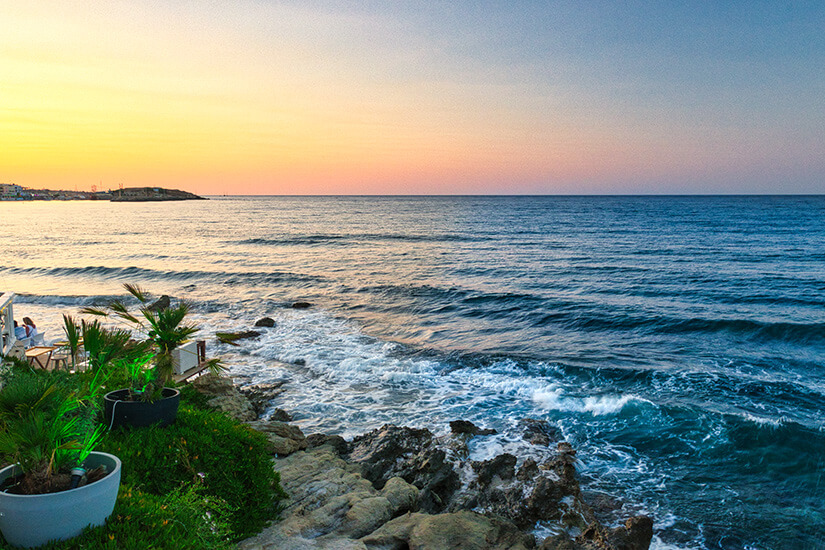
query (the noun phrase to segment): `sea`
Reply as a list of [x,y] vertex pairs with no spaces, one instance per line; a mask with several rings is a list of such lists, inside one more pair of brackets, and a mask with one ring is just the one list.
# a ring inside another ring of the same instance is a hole
[[[471,441],[472,458],[482,460],[503,452],[542,460],[553,451],[524,442],[519,422],[526,417],[548,421],[576,448],[581,486],[610,526],[642,512],[655,518],[653,549],[825,549],[825,196],[225,197],[202,201],[114,204],[104,201],[0,202],[0,291],[16,292],[15,315],[32,317],[49,340],[61,338],[61,314],[124,296],[124,282],[190,302],[211,356],[221,357],[239,384],[284,381],[286,391],[271,404],[291,412],[305,433],[334,433],[349,438],[388,423],[427,428],[440,435],[448,433],[450,420],[464,419],[499,433]],[[265,315],[277,323],[236,347],[216,342],[214,333],[249,329]],[[293,309],[295,302],[309,302],[308,309]]]

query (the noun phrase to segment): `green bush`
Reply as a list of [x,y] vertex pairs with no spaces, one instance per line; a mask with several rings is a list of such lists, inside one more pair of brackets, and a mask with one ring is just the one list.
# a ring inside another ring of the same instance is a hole
[[227,520],[237,540],[258,533],[276,514],[278,502],[286,496],[279,484],[279,477],[272,467],[265,436],[238,422],[214,411],[199,410],[182,404],[175,423],[167,428],[118,429],[111,431],[98,449],[118,456],[123,462],[123,482],[144,492],[159,495],[165,494],[186,483],[203,485],[203,493],[224,500],[234,511]]

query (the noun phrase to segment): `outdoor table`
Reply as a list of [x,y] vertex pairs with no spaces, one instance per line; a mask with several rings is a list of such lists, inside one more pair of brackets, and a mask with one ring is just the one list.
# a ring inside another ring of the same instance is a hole
[[[47,369],[53,353],[58,348],[54,346],[37,346],[29,348],[25,352],[26,357],[28,360],[30,365],[34,365],[36,362],[42,369]],[[45,363],[43,359],[45,355]]]

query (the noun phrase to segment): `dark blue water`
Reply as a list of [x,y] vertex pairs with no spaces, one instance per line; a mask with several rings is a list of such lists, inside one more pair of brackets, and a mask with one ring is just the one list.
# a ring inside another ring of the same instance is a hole
[[[506,449],[523,457],[541,451],[522,442],[516,424],[525,415],[551,420],[579,451],[579,469],[585,490],[621,498],[622,509],[603,512],[608,521],[619,521],[631,513],[648,512],[656,518],[655,548],[821,548],[825,546],[825,197],[814,197],[336,197],[238,198],[175,204],[43,203],[0,204],[4,227],[19,227],[32,219],[43,220],[32,233],[5,235],[0,246],[0,288],[23,294],[18,309],[38,315],[57,336],[58,313],[119,294],[122,281],[192,300],[205,333],[246,326],[265,313],[276,318],[278,327],[241,350],[209,344],[231,362],[240,381],[289,378],[291,389],[278,405],[295,411],[304,430],[327,430],[350,436],[386,422],[426,425],[444,432],[450,419],[463,418],[499,429],[501,435],[476,443],[472,453],[481,458]],[[310,311],[286,308],[295,299],[313,302]]]

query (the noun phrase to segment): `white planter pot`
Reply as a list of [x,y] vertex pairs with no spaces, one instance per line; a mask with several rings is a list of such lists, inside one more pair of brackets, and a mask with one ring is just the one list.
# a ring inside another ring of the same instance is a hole
[[[65,540],[78,535],[87,526],[102,526],[113,511],[119,488],[121,475],[121,461],[113,455],[100,452],[92,452],[83,464],[87,470],[104,464],[109,474],[95,482],[81,487],[60,492],[38,495],[17,495],[0,492],[0,529],[9,544],[30,548],[42,545],[51,540]],[[19,466],[13,465],[0,470],[0,484],[9,477],[19,474]]]

